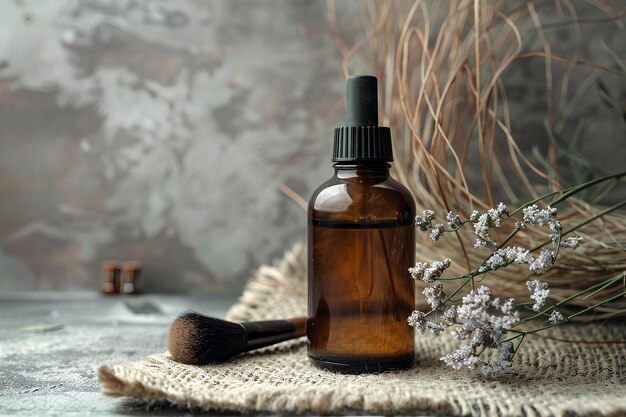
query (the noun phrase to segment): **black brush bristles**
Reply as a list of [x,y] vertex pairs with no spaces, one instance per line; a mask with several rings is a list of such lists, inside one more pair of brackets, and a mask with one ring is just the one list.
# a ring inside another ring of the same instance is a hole
[[172,323],[168,335],[168,349],[174,360],[186,364],[202,365],[221,361],[245,351],[247,347],[247,331],[241,324],[205,316],[192,312],[187,312],[180,316]]

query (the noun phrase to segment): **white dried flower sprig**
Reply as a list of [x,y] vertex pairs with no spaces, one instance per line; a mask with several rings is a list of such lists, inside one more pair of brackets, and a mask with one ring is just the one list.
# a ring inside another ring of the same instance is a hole
[[[475,248],[490,250],[490,254],[473,272],[458,276],[441,276],[452,265],[449,258],[431,263],[419,262],[409,270],[412,278],[431,284],[421,292],[432,310],[426,312],[414,311],[408,319],[408,323],[422,333],[429,332],[435,335],[448,332],[454,339],[467,342],[454,352],[443,356],[440,360],[455,369],[474,369],[489,377],[496,377],[511,367],[514,356],[526,336],[555,326],[626,295],[626,291],[620,291],[616,294],[587,308],[566,316],[559,310],[563,304],[581,296],[591,297],[626,279],[626,272],[617,275],[595,284],[556,303],[551,303],[548,284],[537,279],[526,281],[530,302],[517,303],[513,298],[505,300],[494,298],[490,289],[484,285],[474,290],[475,277],[514,264],[526,264],[531,272],[542,275],[556,262],[561,248],[576,249],[582,244],[583,238],[576,235],[564,237],[590,222],[608,214],[626,203],[619,204],[595,214],[584,222],[565,231],[557,217],[558,211],[554,206],[575,194],[595,184],[626,176],[626,171],[587,182],[563,191],[548,207],[540,208],[536,203],[547,198],[556,196],[558,192],[552,192],[530,202],[511,212],[503,203],[482,213],[474,209],[465,221],[459,214],[450,211],[445,214],[446,229],[443,222],[432,225],[437,216],[433,210],[427,209],[415,219],[416,227],[423,231],[429,231],[429,237],[436,242],[446,233],[455,232],[470,222],[476,237]],[[544,243],[530,249],[506,245],[518,232],[529,227],[548,227],[550,239]],[[514,227],[506,239],[499,244],[494,241],[490,230],[500,227],[509,220],[515,221]],[[445,293],[442,281],[462,280],[461,284],[449,294]],[[529,330],[516,330],[516,326],[544,319],[543,326]],[[518,306],[532,306],[533,315],[521,319]],[[453,297],[471,283],[473,289],[459,301],[453,301]],[[491,361],[482,360],[480,355],[489,350],[498,350]],[[543,248],[551,244],[554,249]],[[428,318],[434,314],[438,316],[433,319]]]
[[441,223],[434,225],[429,235],[430,238],[435,242],[445,233],[444,225]]
[[430,306],[432,310],[435,310],[442,306],[445,302],[446,295],[443,289],[443,285],[440,281],[436,281],[432,287],[426,287],[422,292],[427,302]]
[[564,248],[573,249],[575,249],[579,247],[582,243],[584,239],[582,237],[578,236],[573,236],[565,239],[560,242],[560,246]]
[[435,217],[435,212],[429,209],[425,209],[421,215],[416,216],[415,221],[416,227],[423,231],[425,231],[432,227],[432,221]]
[[505,267],[513,263],[520,264],[528,264],[530,271],[536,274],[542,274],[555,263],[559,248],[576,249],[582,244],[583,238],[579,236],[572,236],[562,240],[562,225],[557,219],[557,209],[549,206],[543,209],[534,204],[522,207],[522,220],[516,222],[514,230],[509,237],[507,241],[519,231],[529,226],[540,227],[547,226],[551,231],[550,240],[557,250],[542,250],[537,257],[531,255],[530,250],[515,246],[501,248],[492,238],[489,230],[503,226],[503,222],[511,218],[508,208],[504,203],[500,203],[494,208],[488,209],[484,214],[474,210],[466,221],[462,221],[459,214],[449,211],[445,216],[447,224],[452,228],[447,230],[442,223],[432,224],[437,215],[433,210],[427,209],[423,211],[422,215],[416,216],[416,226],[423,231],[430,231],[429,236],[435,243],[445,232],[454,232],[467,223],[472,223],[476,239],[474,247],[478,249],[490,249],[492,253],[477,271],[481,273]]
[[543,249],[540,253],[538,257],[534,259],[530,262],[529,269],[536,274],[542,274],[550,267],[555,263],[556,257],[556,252],[549,250]]
[[[503,300],[493,296],[491,289],[484,285],[470,292],[462,298],[460,304],[450,304],[443,308],[451,298],[444,292],[442,283],[438,281],[431,287],[426,287],[422,292],[431,308],[430,312],[426,313],[415,310],[408,319],[408,324],[422,333],[430,332],[437,336],[447,330],[455,340],[469,342],[452,353],[441,357],[441,361],[456,370],[463,368],[480,371],[484,376],[492,378],[497,377],[511,367],[516,350],[511,341],[520,338],[518,348],[526,334],[534,332],[516,332],[517,336],[507,339],[507,334],[522,321],[514,298]],[[548,284],[537,279],[525,283],[531,293],[530,298],[534,300],[533,311],[539,311],[547,304],[549,292]],[[553,309],[548,319],[550,324],[536,331],[551,327],[568,320],[556,308],[557,304],[538,314],[547,316],[548,311]],[[494,359],[485,362],[479,357],[488,349],[499,351]],[[427,317],[436,310],[443,310],[438,320],[428,320]]]
[[538,311],[545,306],[548,299],[549,293],[548,284],[542,281],[538,280],[532,280],[526,282],[527,287],[532,293],[529,297],[535,301],[535,302],[532,308],[534,311]]
[[530,254],[529,250],[516,246],[511,246],[501,249],[495,250],[490,257],[486,260],[484,265],[478,268],[495,270],[513,263],[520,264],[530,264],[535,260]]
[[[416,217],[416,227],[423,231],[429,231],[429,237],[436,242],[445,232],[453,232],[467,223],[472,223],[476,239],[476,248],[493,250],[491,254],[473,273],[458,277],[442,278],[442,274],[452,265],[449,258],[431,263],[419,262],[409,270],[411,278],[433,284],[422,291],[431,311],[426,313],[415,310],[408,319],[408,323],[422,333],[429,332],[438,335],[449,329],[453,339],[469,342],[456,351],[441,358],[443,362],[455,369],[477,369],[485,376],[496,377],[511,366],[515,350],[510,340],[505,338],[509,331],[520,322],[520,315],[514,299],[503,300],[493,297],[492,292],[487,286],[482,286],[463,297],[460,304],[450,303],[451,298],[477,275],[502,268],[512,264],[527,264],[531,272],[541,274],[554,264],[559,247],[575,249],[582,243],[582,237],[576,236],[562,240],[562,226],[556,217],[557,210],[550,207],[542,209],[533,204],[523,208],[523,218],[516,223],[514,233],[529,226],[539,227],[546,226],[551,230],[550,242],[557,246],[557,250],[542,249],[538,256],[531,255],[531,250],[518,246],[500,247],[492,238],[490,230],[499,227],[511,217],[506,205],[501,203],[483,213],[474,210],[465,222],[457,213],[448,212],[445,217],[449,230],[441,223],[433,224],[437,213],[426,208],[421,215]],[[527,284],[533,304],[532,309],[538,312],[547,305],[550,292],[546,283],[538,280],[530,280]],[[449,296],[445,292],[441,280],[462,279],[466,281]],[[482,361],[479,356],[487,349],[499,350],[492,361]],[[566,319],[555,309],[549,317],[550,324],[554,325]],[[426,318],[435,311],[441,311],[439,320],[430,320]]]
[[463,223],[461,220],[460,216],[456,213],[449,211],[446,216],[446,221],[449,226],[454,229],[457,229],[463,225]]
[[439,278],[444,271],[451,266],[451,262],[450,258],[446,258],[442,261],[437,261],[430,264],[421,262],[417,262],[414,267],[409,268],[409,272],[412,278],[416,280],[421,280],[427,283],[429,283]]
[[[445,215],[446,223],[451,228],[446,230],[443,223],[432,224],[437,215],[433,210],[427,209],[420,215],[416,216],[415,222],[417,227],[423,231],[431,230],[429,237],[435,242],[446,232],[453,232],[459,229],[466,223],[472,223],[477,238],[474,247],[478,249],[497,249],[497,246],[490,233],[490,229],[501,227],[502,223],[512,217],[509,213],[507,206],[501,202],[494,208],[489,209],[483,214],[474,209],[466,221],[461,221],[461,216],[457,213],[450,211]],[[542,209],[535,204],[522,207],[523,218],[515,223],[515,230],[525,229],[528,225],[538,227],[546,226],[551,230],[550,238],[552,243],[556,245],[560,240],[560,247],[575,249],[582,243],[583,238],[579,236],[573,236],[561,241],[562,229],[561,223],[556,219],[557,209],[549,206]]]
[[529,224],[536,226],[542,227],[544,224],[548,224],[556,220],[557,210],[556,208],[549,207],[549,206],[544,209],[540,209],[535,203],[533,205],[523,208],[523,219],[524,223]]
[[562,314],[562,313],[557,310],[553,310],[548,320],[552,324],[558,324],[565,321],[565,317]]
[[[482,286],[463,297],[460,305],[452,305],[445,309],[439,321],[425,319],[427,314],[416,310],[408,319],[409,324],[423,333],[430,330],[433,334],[438,335],[448,328],[452,328],[450,333],[455,340],[466,340],[470,343],[461,347],[453,353],[442,357],[442,361],[455,369],[467,368],[472,369],[479,369],[484,375],[492,377],[496,376],[510,367],[513,354],[512,343],[502,344],[503,339],[509,330],[521,320],[513,299],[504,301],[493,297],[492,291],[487,286]],[[438,282],[423,291],[433,310],[441,307],[445,301],[442,284]],[[479,356],[486,349],[500,349],[497,358],[489,362],[482,361]]]

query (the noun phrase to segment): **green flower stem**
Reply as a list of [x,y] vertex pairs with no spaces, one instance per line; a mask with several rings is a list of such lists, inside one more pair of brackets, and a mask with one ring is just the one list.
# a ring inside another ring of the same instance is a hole
[[554,253],[554,257],[553,258],[555,262],[560,252],[561,242],[563,236],[563,232],[561,227],[558,228],[560,229],[557,235],[557,239],[555,243],[556,247],[556,249]]
[[[507,243],[516,235],[519,230],[519,229],[515,228],[507,237],[503,242],[498,245],[496,250],[501,249]],[[480,266],[484,265],[494,253],[496,251],[494,251],[487,257],[481,262]],[[485,270],[480,273],[485,273],[492,270],[493,269],[489,268]],[[509,264],[505,265],[508,266]]]
[[[626,296],[626,291],[623,292],[593,305],[585,309],[571,315],[566,318],[566,321],[583,314],[594,309],[612,301],[618,298]],[[546,330],[561,324],[561,322],[552,324],[536,329],[525,331],[503,341],[502,343],[514,340],[520,337],[524,338],[527,335],[535,333]]]
[[[561,237],[566,235],[582,227],[591,222],[612,212],[625,205],[626,205],[626,200],[623,201],[600,212],[588,219],[562,232],[559,238],[559,247]],[[438,278],[438,280],[442,280],[442,281],[462,279],[476,276],[493,270],[489,268],[478,273],[478,270],[472,272],[468,274],[462,275]],[[551,239],[546,241],[530,249],[529,252],[534,252],[552,243]],[[512,232],[502,244],[498,246],[500,248],[510,240],[514,236],[518,229]]]
[[540,201],[555,195],[555,194],[559,194],[559,191],[555,191],[548,193],[541,196],[529,202],[528,202],[514,210],[509,216],[508,218],[511,218],[525,208],[530,206]]
[[604,285],[593,292],[584,296],[583,299],[588,299],[594,296],[615,282],[620,280],[621,279],[625,279],[625,283],[624,286],[626,286],[626,272],[625,272],[620,275],[616,276],[617,280],[608,282]]
[[615,300],[621,297],[626,296],[626,291],[624,291],[616,295],[605,300],[595,304],[585,309],[571,315],[567,317],[567,321],[573,318],[583,314],[607,303]]
[[617,173],[594,179],[582,184],[568,188],[562,191],[554,191],[543,195],[521,206],[510,213],[509,218],[510,218],[525,208],[554,195],[563,192],[563,194],[548,205],[552,206],[558,204],[572,195],[577,193],[589,187],[602,182],[613,179],[617,179],[626,176],[626,171],[622,171]]
[[571,188],[555,200],[551,202],[550,206],[555,205],[563,201],[568,198],[572,195],[577,193],[589,187],[608,180],[614,179],[618,179],[622,177],[626,176],[626,171],[622,171],[617,173],[595,179]]
[[520,337],[520,340],[515,349],[513,353],[513,357],[515,356],[519,349],[526,336],[526,334],[521,334],[515,337]]
[[586,289],[578,292],[562,300],[540,312],[539,312],[522,320],[515,325],[517,326],[542,316],[550,312],[556,308],[568,302],[600,287],[606,288],[624,277],[624,273],[621,273],[608,279],[593,285]]
[[554,191],[543,195],[521,206],[510,213],[509,218],[513,216],[525,208],[554,195],[563,192],[563,194],[548,205],[552,206],[558,204],[572,195],[577,193],[589,187],[602,182],[613,179],[617,179],[626,176],[626,171],[622,171],[617,173],[594,179],[582,184],[577,185],[561,191]]
[[[549,206],[555,205],[563,201],[573,195],[589,187],[608,180],[615,179],[619,179],[622,177],[626,176],[626,171],[622,171],[617,173],[594,179],[582,184],[565,189],[561,191],[555,191],[547,193],[532,200],[519,207],[509,214],[503,221],[509,220],[522,210],[538,202],[558,194],[562,194],[557,199],[552,201]],[[455,232],[468,223],[475,223],[469,220],[464,220],[458,227],[451,229],[443,229],[447,232]]]
[[456,276],[444,277],[440,277],[436,279],[442,281],[456,280],[469,278],[469,279],[473,278],[478,275],[480,275],[486,272],[491,271],[491,269],[487,269],[489,270],[481,271],[483,272],[474,271],[468,274]]
[[462,221],[460,225],[455,228],[451,229],[444,229],[445,232],[455,232],[460,229],[466,224],[469,223],[473,223],[473,222],[469,220],[464,220],[466,221]]
[[536,302],[532,301],[527,301],[529,302],[516,303],[517,306],[525,306],[532,305]]
[[[561,236],[568,234],[591,222],[612,212],[625,205],[626,205],[626,200],[623,200],[615,205],[608,208],[600,212],[588,219],[572,227],[561,233]],[[533,252],[553,242],[551,241],[552,240],[548,240],[538,245],[528,251]]]
[[[468,277],[465,282],[459,286],[456,290],[446,297],[443,303],[444,306],[448,301],[449,301],[463,288],[473,279],[473,276]],[[436,310],[430,310],[429,312],[425,313],[425,317],[427,317],[435,311]]]
[[[519,229],[515,228],[507,237],[504,241],[497,246],[497,249],[501,249],[505,245],[518,233]],[[490,258],[488,257],[483,263],[488,259]]]
[[622,297],[626,296],[626,291],[622,291],[622,292],[612,297],[608,298],[605,300],[595,304],[590,307],[588,307],[585,309],[571,315],[567,316],[568,320],[572,319],[594,309],[619,298]]

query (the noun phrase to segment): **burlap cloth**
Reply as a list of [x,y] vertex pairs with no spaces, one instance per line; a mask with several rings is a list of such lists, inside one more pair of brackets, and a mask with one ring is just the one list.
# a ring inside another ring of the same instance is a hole
[[[105,395],[137,397],[148,401],[165,400],[180,406],[227,412],[315,413],[332,414],[355,411],[385,414],[399,413],[486,416],[626,416],[626,345],[619,343],[588,343],[589,340],[617,340],[626,337],[626,327],[615,325],[562,326],[549,333],[550,337],[581,341],[568,343],[539,337],[527,337],[518,355],[511,373],[505,378],[494,381],[447,368],[439,359],[443,354],[454,351],[456,344],[449,336],[416,336],[418,361],[412,370],[374,375],[342,375],[316,369],[308,363],[305,340],[287,342],[260,352],[243,355],[227,363],[202,367],[179,364],[171,360],[168,353],[154,354],[140,361],[100,367],[99,374],[102,391]],[[240,321],[298,316],[306,313],[306,275],[305,252],[302,247],[296,247],[275,266],[262,266],[256,276],[247,286],[239,302],[229,312],[228,319]]]

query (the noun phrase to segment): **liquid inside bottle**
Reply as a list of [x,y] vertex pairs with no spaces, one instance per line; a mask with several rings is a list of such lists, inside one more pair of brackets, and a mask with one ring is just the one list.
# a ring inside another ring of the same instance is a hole
[[413,283],[406,272],[412,265],[414,247],[407,247],[414,238],[414,224],[400,225],[396,222],[365,224],[345,222],[314,222],[310,227],[311,273],[316,278],[309,281],[309,320],[307,324],[310,337],[309,356],[317,366],[342,372],[373,372],[409,367],[413,361],[414,354],[413,329],[406,324],[414,305],[414,294]]

